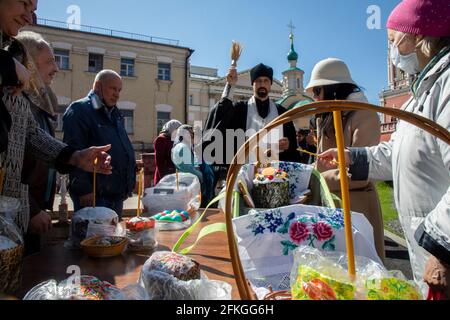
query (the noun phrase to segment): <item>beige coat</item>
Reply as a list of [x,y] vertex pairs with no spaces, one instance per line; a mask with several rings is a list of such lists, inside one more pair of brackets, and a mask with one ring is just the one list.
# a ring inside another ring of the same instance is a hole
[[[383,261],[385,257],[384,240],[384,228],[381,208],[379,198],[374,184],[369,181],[349,181],[351,209],[352,211],[364,214],[373,227],[374,231],[375,246],[379,255]],[[377,114],[371,111],[362,110],[347,114],[345,125],[343,129],[344,133],[344,137],[345,147],[366,147],[379,145],[381,133],[381,124]],[[339,170],[327,170],[318,165],[318,170],[322,173],[329,187],[331,192],[341,197],[339,173]],[[336,148],[336,140],[333,132],[321,137],[321,118],[317,120],[318,136],[318,154],[332,148]],[[351,95],[348,100],[362,102],[367,102],[362,92]]]

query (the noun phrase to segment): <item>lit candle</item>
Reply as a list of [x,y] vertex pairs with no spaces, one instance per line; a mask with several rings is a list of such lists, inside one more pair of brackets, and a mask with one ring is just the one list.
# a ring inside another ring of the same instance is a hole
[[96,205],[96,167],[98,162],[98,158],[95,158],[94,162],[93,179],[93,206],[95,209]]
[[179,191],[179,172],[180,171],[176,170],[176,179],[177,191]]
[[142,212],[141,209],[141,199],[143,188],[143,181],[144,169],[141,169],[139,173],[138,190],[138,202],[137,211],[137,215],[139,218]]
[[356,275],[354,248],[353,238],[352,231],[352,225],[350,207],[349,187],[348,182],[347,168],[345,158],[345,149],[343,133],[341,111],[336,111],[333,113],[334,117],[334,123],[336,134],[336,139],[338,151],[340,175],[340,181],[342,197],[342,201],[344,213],[345,229],[346,243],[348,259],[348,272],[352,280],[354,280]]
[[[320,154],[319,156],[318,154],[307,151],[301,148],[298,148],[297,151],[299,151],[299,152],[307,154],[317,158],[320,158]],[[335,160],[331,161],[336,165],[339,165],[339,162]]]

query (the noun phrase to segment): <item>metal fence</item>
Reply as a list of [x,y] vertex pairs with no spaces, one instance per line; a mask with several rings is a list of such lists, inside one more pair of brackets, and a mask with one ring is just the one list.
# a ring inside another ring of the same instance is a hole
[[155,43],[166,44],[175,46],[179,46],[179,40],[177,40],[166,38],[150,36],[146,35],[127,32],[109,29],[91,26],[74,24],[58,21],[46,19],[38,18],[37,25],[53,27],[55,28],[72,30],[114,37],[118,37],[128,39],[148,42]]

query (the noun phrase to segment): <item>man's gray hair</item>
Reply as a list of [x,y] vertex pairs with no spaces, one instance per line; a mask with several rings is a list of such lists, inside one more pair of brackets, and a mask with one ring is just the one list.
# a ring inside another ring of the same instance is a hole
[[120,75],[115,71],[113,70],[106,69],[101,71],[96,75],[94,82],[94,87],[96,82],[103,82],[111,78],[117,78],[122,79]]
[[16,39],[20,41],[23,45],[33,60],[36,60],[40,52],[46,48],[50,48],[53,52],[49,43],[43,38],[41,34],[31,31],[22,31],[17,35]]

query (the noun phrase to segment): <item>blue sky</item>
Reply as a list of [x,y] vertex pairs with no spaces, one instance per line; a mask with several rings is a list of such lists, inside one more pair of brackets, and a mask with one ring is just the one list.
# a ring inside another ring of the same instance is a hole
[[[211,0],[132,0],[122,1],[100,0],[39,0],[38,17],[66,22],[69,15],[66,11],[69,5],[78,5],[81,10],[81,24],[180,40],[180,45],[196,50],[190,63],[197,65],[218,68],[220,75],[225,75],[230,63],[229,58],[231,40],[238,40],[244,44],[245,50],[238,66],[241,70],[250,68],[260,62],[270,65],[274,68],[276,77],[281,80],[281,72],[288,67],[286,56],[290,49],[288,24],[292,20],[295,26],[295,47],[300,56],[298,66],[305,71],[305,87],[310,77],[311,70],[318,61],[330,57],[340,58],[347,62],[356,81],[364,88],[371,103],[379,104],[378,93],[387,86],[387,40],[385,24],[390,13],[400,0],[277,0],[229,0],[225,1]],[[367,21],[371,15],[366,12],[370,4],[380,7],[381,28],[370,30],[367,26]]]

